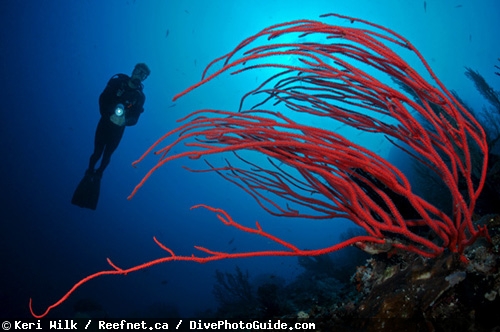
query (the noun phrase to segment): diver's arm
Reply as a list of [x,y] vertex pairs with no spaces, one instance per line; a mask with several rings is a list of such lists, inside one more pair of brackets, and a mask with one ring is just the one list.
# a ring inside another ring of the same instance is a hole
[[116,106],[117,102],[117,93],[121,86],[121,81],[116,75],[110,79],[106,87],[101,94],[99,98],[99,104],[101,115],[103,116],[107,115],[108,116],[112,115]]
[[140,115],[143,111],[143,109],[142,106],[140,111],[131,112],[127,113],[127,115],[125,119],[125,125],[127,126],[131,126],[135,125],[138,121]]
[[144,110],[143,106],[145,102],[145,97],[143,93],[141,91],[141,95],[138,102],[132,109],[127,111],[125,125],[127,126],[131,126],[135,125],[138,121],[140,115]]

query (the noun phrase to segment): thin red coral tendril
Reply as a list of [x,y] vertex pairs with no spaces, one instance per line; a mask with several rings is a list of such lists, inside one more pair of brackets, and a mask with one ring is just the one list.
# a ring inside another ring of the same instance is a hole
[[329,253],[358,242],[372,241],[378,243],[383,243],[383,240],[373,239],[368,236],[361,236],[351,239],[345,243],[338,244],[334,246],[326,248],[314,250],[301,250],[289,243],[280,239],[275,236],[264,231],[257,222],[256,228],[246,227],[234,221],[224,210],[201,204],[191,207],[193,209],[203,207],[215,213],[220,221],[227,225],[243,231],[265,237],[283,246],[289,250],[264,251],[233,253],[216,252],[200,246],[195,246],[196,249],[210,255],[205,257],[193,256],[179,256],[160,242],[155,236],[153,238],[156,244],[162,249],[168,252],[169,256],[153,260],[130,268],[124,269],[118,268],[108,257],[107,260],[113,269],[97,272],[84,278],[77,283],[58,301],[51,305],[41,314],[36,314],[33,310],[32,303],[32,299],[29,300],[29,308],[33,317],[38,318],[43,318],[54,308],[58,306],[62,303],[78,288],[85,283],[100,276],[109,275],[123,275],[156,265],[172,261],[191,261],[201,263],[232,258],[242,258],[264,256],[311,256]]

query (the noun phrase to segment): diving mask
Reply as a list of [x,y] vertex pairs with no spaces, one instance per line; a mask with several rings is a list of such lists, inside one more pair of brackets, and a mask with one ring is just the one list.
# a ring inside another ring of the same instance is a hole
[[140,80],[140,82],[139,83],[143,81],[149,76],[149,72],[145,70],[140,67],[137,67],[133,70],[132,77]]

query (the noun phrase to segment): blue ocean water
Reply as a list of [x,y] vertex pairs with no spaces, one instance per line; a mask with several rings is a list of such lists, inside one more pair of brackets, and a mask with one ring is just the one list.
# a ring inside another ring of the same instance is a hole
[[[0,292],[0,317],[29,317],[28,300],[33,297],[35,311],[40,312],[56,301],[83,277],[109,267],[106,257],[124,269],[166,255],[153,241],[153,235],[178,254],[189,255],[196,252],[195,245],[228,252],[278,248],[266,240],[223,226],[210,211],[189,209],[192,205],[201,203],[223,208],[241,223],[251,226],[258,220],[266,231],[280,236],[302,248],[319,248],[333,244],[349,225],[348,221],[294,219],[273,217],[266,213],[242,190],[211,173],[191,173],[181,167],[205,168],[203,161],[181,160],[170,163],[157,171],[132,200],[125,199],[158,159],[149,157],[135,169],[130,165],[160,136],[177,126],[176,120],[200,108],[237,109],[240,97],[266,76],[236,78],[226,74],[173,103],[171,97],[200,80],[203,69],[211,60],[230,51],[243,39],[270,25],[296,19],[319,19],[319,15],[331,12],[362,18],[387,27],[403,35],[418,48],[447,87],[458,92],[464,101],[479,111],[485,103],[463,72],[465,65],[478,71],[490,82],[499,82],[493,68],[500,54],[497,31],[500,26],[500,5],[494,0],[466,1],[361,0],[315,1],[97,1],[25,1],[5,0],[0,3],[0,67],[2,119],[0,126],[2,164],[0,214],[0,263],[2,274]],[[172,308],[185,318],[217,306],[212,293],[216,269],[231,272],[237,266],[255,276],[268,273],[291,281],[302,271],[295,258],[271,257],[220,261],[201,265],[189,262],[171,262],[125,276],[105,276],[83,285],[62,305],[51,312],[54,317],[74,317],[74,304],[83,299],[92,299],[111,317],[149,316],[156,308]],[[137,62],[146,62],[153,72],[144,83],[146,98],[145,110],[136,126],[128,128],[102,179],[100,200],[96,211],[81,209],[70,204],[71,197],[87,166],[99,117],[98,98],[110,77],[117,73],[129,74]],[[390,159],[392,146],[376,142],[378,152]],[[350,24],[336,19],[333,24]]]

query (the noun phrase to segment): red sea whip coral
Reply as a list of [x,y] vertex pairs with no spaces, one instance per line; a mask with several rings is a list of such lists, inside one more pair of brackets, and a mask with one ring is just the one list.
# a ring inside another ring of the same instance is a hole
[[[233,151],[239,166],[229,161],[222,167],[210,165],[206,171],[215,171],[247,192],[267,211],[275,215],[316,219],[348,218],[368,233],[322,249],[303,250],[264,231],[258,223],[254,229],[238,224],[224,210],[203,206],[216,213],[221,222],[243,231],[265,237],[282,245],[285,249],[276,251],[266,250],[238,253],[217,252],[201,247],[195,247],[208,255],[202,256],[178,256],[155,238],[155,242],[170,255],[127,269],[122,269],[108,260],[113,269],[96,273],[81,280],[61,299],[40,315],[34,314],[30,303],[30,309],[34,317],[42,317],[65,300],[76,288],[99,275],[124,274],[173,260],[193,261],[201,263],[219,259],[264,256],[291,256],[324,254],[354,244],[364,248],[375,245],[415,252],[426,257],[437,257],[446,249],[459,254],[479,236],[488,236],[485,229],[473,224],[472,215],[476,201],[485,182],[488,150],[484,131],[473,117],[440,82],[420,53],[410,42],[387,28],[354,18],[330,14],[322,16],[348,19],[352,23],[362,23],[366,28],[336,26],[317,21],[301,20],[274,25],[243,41],[231,52],[215,60],[206,68],[201,81],[175,96],[175,100],[227,71],[236,74],[260,68],[274,68],[280,71],[243,96],[239,112],[215,110],[199,110],[180,120],[183,124],[160,138],[134,165],[154,150],[161,158],[133,191],[130,199],[158,168],[172,160],[187,157],[193,159]],[[438,176],[450,192],[452,213],[448,215],[414,192],[407,177],[397,168],[373,152],[330,130],[309,126],[292,120],[289,116],[264,107],[270,103],[285,105],[288,113],[302,112],[314,116],[333,119],[360,130],[382,134]],[[431,79],[427,81],[396,52],[412,52]],[[242,157],[240,152],[249,150],[268,156],[268,168]],[[403,197],[416,213],[409,220],[399,209],[393,197]],[[251,48],[259,39],[278,40],[296,34],[298,43],[269,43]],[[380,77],[390,78],[414,92],[410,97]],[[241,111],[248,97],[265,97],[250,109]],[[274,61],[284,56],[298,59],[299,65]],[[187,151],[171,155],[171,149],[181,143],[188,147]],[[304,207],[307,212],[291,208],[283,201]],[[177,139],[161,148],[161,144],[175,135]],[[223,67],[210,74],[210,70],[221,62]],[[305,41],[305,37],[314,37],[315,42]]]

